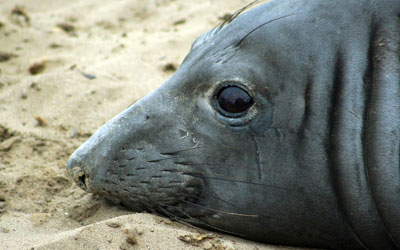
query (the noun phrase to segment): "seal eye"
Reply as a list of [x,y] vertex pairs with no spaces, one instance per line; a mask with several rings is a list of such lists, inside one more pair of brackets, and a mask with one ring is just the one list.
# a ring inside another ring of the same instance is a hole
[[223,110],[223,115],[236,117],[236,116],[250,108],[254,102],[252,98],[246,91],[239,87],[235,86],[228,86],[221,89],[218,95],[217,94],[218,104],[219,108]]

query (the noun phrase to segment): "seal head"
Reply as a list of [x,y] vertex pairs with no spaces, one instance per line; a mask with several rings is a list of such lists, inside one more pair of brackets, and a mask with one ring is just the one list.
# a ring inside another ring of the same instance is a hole
[[[341,249],[397,249],[400,238],[400,197],[395,192],[400,189],[399,175],[400,93],[399,89],[400,1],[386,0],[372,2],[368,0],[302,1],[281,0],[267,3],[242,14],[227,25],[213,29],[196,40],[180,68],[165,84],[124,111],[102,127],[72,155],[68,163],[68,170],[77,183],[87,191],[98,194],[134,210],[155,212],[200,226],[268,243]],[[391,170],[382,166],[391,166]]]

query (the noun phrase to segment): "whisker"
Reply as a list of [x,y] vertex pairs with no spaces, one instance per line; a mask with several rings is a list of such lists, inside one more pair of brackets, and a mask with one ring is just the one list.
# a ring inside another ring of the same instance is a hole
[[[201,163],[197,163],[186,161],[177,161],[172,163],[176,164],[190,166],[204,165],[217,166],[228,167],[241,168],[250,170],[254,171],[258,171],[258,169],[247,166],[233,164],[215,163],[209,163],[205,162]],[[262,171],[260,172],[269,175],[277,175],[267,171]],[[177,157],[175,158],[169,158],[172,159],[176,159]]]
[[[193,206],[200,207],[209,210],[223,213],[223,214],[240,216],[256,218],[260,218],[271,219],[271,216],[261,215],[262,214],[253,215],[249,214],[233,213],[223,211],[205,207],[201,205],[197,204],[184,200],[179,200],[185,202]],[[245,210],[241,208],[221,199],[214,196],[208,193],[207,195],[208,195],[216,199],[231,205],[234,207],[238,208],[241,210]],[[276,219],[282,217],[286,218],[286,216],[279,215],[275,215],[274,218]],[[203,199],[194,195],[190,195],[200,200],[205,200]],[[206,193],[205,191],[204,193]]]
[[296,15],[303,13],[305,12],[299,12],[301,13],[296,13],[290,14],[273,19],[261,24],[250,31],[234,46],[239,46],[243,41],[244,40],[252,33],[258,29],[266,25],[279,20]]
[[[226,167],[239,167],[247,169],[254,171],[257,171],[257,169],[253,168],[236,165],[230,165],[211,163],[200,163],[182,162],[174,162],[174,164],[177,164],[186,166],[190,166],[207,165],[214,165]],[[216,176],[224,177],[229,178],[235,178],[232,176],[228,176],[223,174],[213,173]],[[187,173],[189,172],[184,172],[183,174],[195,176],[195,177],[197,176],[193,175],[193,172]],[[204,172],[198,172],[194,174],[204,174]],[[268,173],[266,172],[262,171],[265,173]],[[286,188],[281,188],[284,189]],[[288,190],[290,190],[289,188]]]
[[201,224],[209,228],[211,228],[217,231],[233,235],[241,237],[243,237],[246,235],[241,234],[226,230],[219,228],[215,226],[210,225],[210,224],[193,217],[182,211],[183,214],[189,218],[195,221],[199,222],[199,224]]
[[226,24],[231,22],[237,17],[250,7],[260,1],[261,0],[255,0],[238,10],[233,13],[230,17],[226,19],[220,24],[219,24],[215,30],[215,34],[216,33],[223,28]]
[[210,147],[203,145],[205,146],[197,146],[190,148],[183,149],[171,152],[162,152],[159,154],[164,155],[172,155],[183,152],[192,150],[197,149],[205,148],[209,148]]
[[256,171],[257,169],[245,166],[240,165],[228,164],[230,165],[219,163],[206,163],[208,162],[201,163],[183,162],[174,162],[175,164],[186,165],[205,165],[218,166],[229,167],[242,168]]
[[[177,221],[190,228],[198,230],[198,228],[189,223],[183,218],[182,218],[177,215],[173,214],[170,212],[169,212],[160,206],[158,205],[157,207],[169,218]],[[160,202],[159,203],[163,206],[172,207],[176,208],[176,207],[169,205],[164,204]]]
[[[210,193],[203,190],[202,189],[202,193],[206,193],[207,195],[208,196],[209,196],[215,199],[225,203],[233,207],[238,209],[242,210],[244,209],[240,207],[229,202],[219,198],[215,196]],[[204,199],[191,194],[191,196],[200,200],[203,200],[204,202]]]
[[199,177],[195,175],[197,175],[201,176],[205,174],[204,172],[195,172],[191,171],[193,172],[182,172],[182,175],[186,175],[190,176]]
[[[206,176],[205,177],[204,172],[182,172],[183,175],[187,175],[200,178],[206,178],[224,181],[228,181],[248,184],[280,189],[284,190],[293,191],[294,189],[276,186],[264,184],[263,183],[251,182],[242,180],[232,179],[235,177],[231,176],[227,176],[222,174],[214,173],[215,176]],[[178,164],[188,166],[195,166],[204,165],[215,166],[230,167],[248,169],[248,170],[257,171],[257,169],[245,166],[237,165],[230,165],[215,163],[209,163],[205,162],[201,163],[183,162],[173,162],[174,164]],[[148,162],[157,162],[165,160],[175,159],[178,157],[169,157],[171,158],[167,158],[151,160],[147,161]],[[263,172],[268,174],[267,172],[263,171]],[[168,170],[163,170],[166,171]]]
[[151,163],[158,162],[166,160],[175,159],[178,157],[170,157],[168,158],[163,158],[148,160],[145,161]]
[[[195,223],[200,224],[209,228],[211,228],[217,231],[229,234],[234,235],[241,237],[244,237],[244,235],[226,230],[221,229],[217,227],[211,225],[205,222],[193,217],[189,215],[183,211],[179,211],[183,214],[190,219]],[[188,223],[185,219],[171,213],[164,209],[160,206],[158,206],[158,208],[167,214],[176,219],[177,219],[177,221],[185,225],[187,225],[191,227],[191,228],[198,229],[198,228]],[[173,206],[160,203],[160,204],[164,206],[176,208],[176,207]]]
[[202,205],[193,203],[183,199],[181,200],[179,200],[194,206],[198,207],[215,212],[221,213],[223,214],[236,216],[251,217],[259,217],[259,215],[255,214],[245,214],[229,212],[221,210],[214,209],[206,207]]
[[[213,149],[213,147],[211,147],[208,145],[200,145],[202,146],[197,146],[189,148],[183,149],[178,150],[170,152],[160,152],[161,155],[174,155],[179,153],[193,150],[198,149]],[[229,146],[218,145],[218,147],[214,147],[214,148],[218,148],[218,150],[221,150],[221,148],[235,150],[239,151],[243,149]]]
[[[244,210],[246,210],[242,208],[229,202],[219,198],[215,196],[210,193],[203,190],[202,192],[206,194],[206,195],[211,197],[217,200],[227,204],[233,207],[243,211]],[[271,217],[272,216],[260,215],[262,214],[257,214],[257,217],[265,218],[266,219],[270,219]],[[192,194],[189,194],[190,196],[199,200],[205,201],[205,199],[199,197]],[[196,205],[200,205],[198,204],[193,204]],[[207,209],[209,208],[204,207]],[[253,217],[255,217],[254,215]]]
[[[205,193],[206,195],[211,197],[217,200],[227,204],[231,206],[240,210],[244,210],[244,209],[240,207],[229,202],[215,196],[210,193],[203,190],[202,189],[202,193]],[[190,196],[199,200],[205,201],[206,200],[202,198],[194,195],[193,194],[189,194]],[[262,216],[261,214],[260,216]]]
[[186,175],[190,175],[194,177],[203,178],[213,179],[217,180],[235,182],[242,183],[252,185],[264,186],[264,187],[280,189],[290,191],[295,191],[297,190],[293,189],[281,187],[259,183],[252,182],[241,180],[232,179],[222,178],[215,177],[211,176],[197,175],[189,173],[185,173]]
[[[157,208],[161,210],[162,212],[162,214],[157,212],[158,215],[162,215],[166,216],[170,219],[174,219],[178,218],[180,219],[179,217],[167,211],[161,207],[162,206],[157,205]],[[159,202],[157,202],[161,204],[163,203]]]

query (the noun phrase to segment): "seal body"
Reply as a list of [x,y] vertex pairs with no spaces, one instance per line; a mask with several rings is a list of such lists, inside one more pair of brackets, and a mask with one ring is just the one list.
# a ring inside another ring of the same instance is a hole
[[334,1],[280,0],[266,3],[242,14],[229,24],[215,28],[198,38],[179,69],[165,84],[124,111],[101,128],[72,155],[67,169],[81,187],[137,211],[155,212],[200,226],[267,243],[340,249],[400,249],[400,177],[399,164],[400,146],[400,0],[338,0]]

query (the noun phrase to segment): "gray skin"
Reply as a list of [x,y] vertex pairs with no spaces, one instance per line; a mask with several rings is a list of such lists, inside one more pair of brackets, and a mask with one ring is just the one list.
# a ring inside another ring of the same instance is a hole
[[[196,40],[180,68],[165,84],[124,111],[102,127],[74,153],[68,163],[68,171],[80,186],[89,192],[101,195],[133,210],[159,213],[200,226],[267,243],[340,249],[400,249],[400,173],[399,169],[400,115],[400,0],[312,0],[277,0],[257,7],[240,15],[229,24],[213,29]],[[218,104],[220,90],[227,86],[241,86],[255,102],[250,108],[236,117],[227,117]]]

